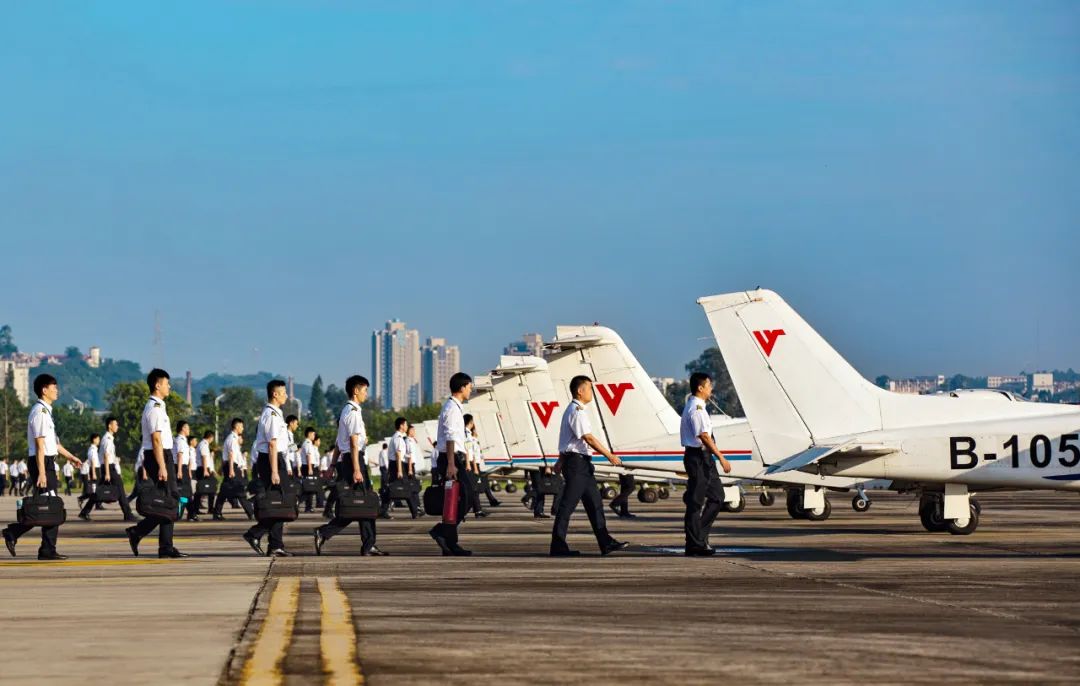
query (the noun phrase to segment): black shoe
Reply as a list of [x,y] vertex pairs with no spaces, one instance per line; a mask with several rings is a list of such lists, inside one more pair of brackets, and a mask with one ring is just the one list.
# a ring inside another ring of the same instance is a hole
[[689,557],[707,557],[715,555],[715,549],[708,547],[703,548],[693,547],[687,547],[684,554]]
[[134,556],[138,557],[139,555],[138,547],[140,540],[137,532],[134,527],[130,527],[124,530],[128,538],[129,544]]
[[191,522],[195,522],[200,521],[200,519],[197,515],[193,515],[189,517],[188,516],[187,521]]
[[629,512],[623,513],[617,513],[618,518],[623,519],[632,519],[637,518],[637,515],[633,514]]
[[290,557],[295,556],[289,552],[282,548],[278,548],[270,551],[269,556],[274,557]]
[[158,556],[159,559],[177,559],[190,557],[189,555],[180,551],[173,547],[172,549],[159,551]]
[[480,510],[482,511],[475,513],[475,518],[484,518],[489,517],[491,513],[484,510]]
[[545,513],[534,513],[534,515],[533,515],[535,519],[550,519],[551,517],[552,516]]
[[492,507],[497,507],[501,506],[501,502],[497,500],[493,500],[495,501],[489,501],[489,506]]
[[454,555],[446,539],[432,531],[429,534],[439,547],[444,556]]
[[313,509],[309,508],[303,510],[304,513],[313,513],[314,511]]
[[450,551],[453,556],[472,556],[472,551],[462,548],[456,545],[452,545],[454,546],[450,546]]
[[580,551],[567,549],[568,550],[551,550],[549,554],[552,557],[577,557],[581,555]]
[[314,542],[314,546],[316,555],[322,555],[322,548],[326,541],[326,538],[322,535],[320,530],[316,529],[313,533]]
[[243,538],[256,553],[261,556],[266,555],[261,547],[261,540],[248,533],[244,533]]
[[6,527],[3,531],[3,535],[5,546],[12,557],[16,556],[16,540]]
[[614,540],[601,551],[601,555],[605,556],[611,553],[628,548],[630,544],[627,542]]
[[92,521],[90,516],[87,514],[80,513],[77,517],[87,522]]
[[382,519],[391,520],[395,518],[387,512],[380,512],[378,516],[379,519]]
[[129,514],[124,516],[123,521],[127,522],[131,522],[138,521],[136,517],[133,515]]
[[212,516],[213,521],[225,521],[226,519],[223,515],[215,514]]
[[59,554],[54,551],[53,552],[43,553],[39,552],[36,558],[40,561],[59,561],[68,559],[68,557],[64,555]]
[[361,551],[361,555],[366,556],[389,556],[389,553],[384,552],[376,546],[372,546],[370,549]]

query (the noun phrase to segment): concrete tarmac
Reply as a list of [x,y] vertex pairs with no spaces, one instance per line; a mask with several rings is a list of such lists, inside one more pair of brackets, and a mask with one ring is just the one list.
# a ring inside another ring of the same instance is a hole
[[[379,544],[391,557],[361,558],[356,527],[329,542],[322,557],[314,557],[310,531],[324,520],[310,513],[287,527],[286,545],[299,556],[272,561],[257,557],[239,537],[249,524],[238,509],[224,522],[178,523],[177,543],[192,559],[158,561],[155,541],[144,541],[140,558],[132,558],[115,504],[82,523],[72,497],[58,547],[72,559],[58,563],[38,563],[36,530],[20,540],[17,558],[0,557],[0,684],[65,684],[93,678],[119,684],[361,683],[394,684],[610,683],[636,681],[671,683],[788,683],[1073,682],[1080,678],[1080,497],[1053,493],[983,494],[980,529],[967,538],[923,531],[913,498],[880,494],[869,512],[856,515],[843,495],[835,495],[832,519],[822,523],[793,522],[780,504],[763,509],[752,495],[744,513],[720,515],[711,541],[723,551],[712,559],[689,559],[681,556],[681,492],[652,506],[632,501],[638,520],[608,519],[613,533],[635,547],[601,559],[580,508],[571,525],[571,543],[585,554],[576,560],[546,557],[552,520],[536,520],[509,494],[491,517],[462,525],[462,544],[476,551],[473,558],[442,558],[426,533],[434,519],[379,521]],[[15,498],[0,498],[0,521],[12,518]]]

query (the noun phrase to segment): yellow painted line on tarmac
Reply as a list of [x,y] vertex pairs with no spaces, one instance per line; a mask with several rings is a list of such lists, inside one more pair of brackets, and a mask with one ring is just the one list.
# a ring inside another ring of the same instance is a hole
[[72,567],[109,566],[149,565],[158,564],[167,564],[180,562],[180,560],[170,559],[150,559],[117,559],[52,561],[36,560],[28,560],[21,562],[0,562],[0,567],[47,566]]
[[245,664],[240,680],[240,684],[255,686],[279,686],[283,680],[281,666],[292,636],[294,621],[298,606],[299,592],[299,577],[283,577],[278,580],[271,597],[266,617],[263,621],[250,655]]
[[356,650],[356,637],[352,621],[350,605],[336,578],[319,577],[317,581],[321,599],[321,626],[320,647],[324,671],[327,675],[326,683],[330,686],[346,686],[364,684],[364,678],[357,661]]

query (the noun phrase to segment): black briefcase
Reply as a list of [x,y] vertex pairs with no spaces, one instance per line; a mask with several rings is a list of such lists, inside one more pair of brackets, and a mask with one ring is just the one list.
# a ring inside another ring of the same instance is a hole
[[118,501],[120,497],[120,490],[116,484],[103,482],[98,484],[95,494],[95,499],[101,503],[113,503]]
[[217,490],[217,481],[212,477],[207,477],[197,481],[195,491],[195,495],[206,496],[212,496],[216,494]]
[[317,476],[303,476],[301,483],[301,491],[304,495],[317,494],[321,491],[323,487],[321,478]]
[[538,491],[541,495],[556,495],[562,490],[562,481],[561,477],[551,474],[540,474],[536,482]]
[[335,518],[352,521],[374,519],[378,516],[381,504],[377,493],[369,488],[364,484],[358,484],[350,487],[340,483],[337,488],[337,497],[335,503]]
[[164,519],[175,522],[179,519],[179,500],[168,492],[167,487],[148,482],[139,491],[137,501],[137,512],[144,517]]
[[425,489],[423,495],[423,508],[426,514],[438,516],[442,514],[444,498],[444,485],[440,482],[433,482],[430,486]]
[[272,487],[259,493],[253,498],[255,517],[259,522],[270,521],[295,521],[298,516],[298,511],[296,494],[278,487]]
[[409,476],[405,479],[409,486],[410,492],[413,494],[419,494],[421,491],[421,483],[419,479],[414,476]]
[[297,497],[301,494],[301,484],[300,480],[290,476],[286,473],[280,475],[282,490],[287,493]]
[[389,499],[408,499],[411,497],[412,491],[407,481],[403,479],[393,481],[389,481],[386,486]]
[[39,526],[43,527],[58,526],[66,522],[66,512],[63,501],[59,496],[37,495],[23,498],[16,514],[17,523],[27,526]]

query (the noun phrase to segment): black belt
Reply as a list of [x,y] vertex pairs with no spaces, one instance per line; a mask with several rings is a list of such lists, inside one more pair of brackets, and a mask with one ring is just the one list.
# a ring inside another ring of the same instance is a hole
[[704,456],[705,454],[704,448],[688,446],[684,446],[686,456],[692,455],[697,456]]
[[575,457],[581,458],[591,462],[591,457],[585,454],[571,451],[560,452],[560,458],[564,458]]

